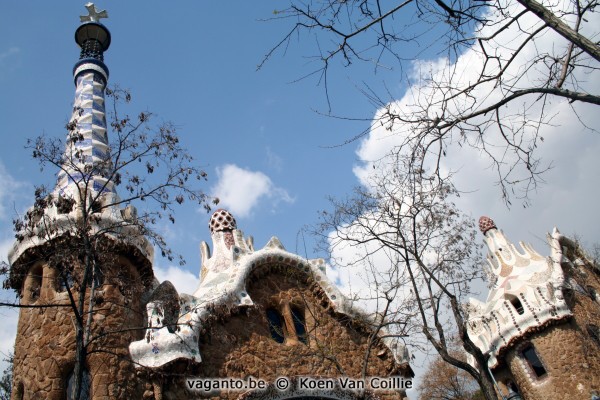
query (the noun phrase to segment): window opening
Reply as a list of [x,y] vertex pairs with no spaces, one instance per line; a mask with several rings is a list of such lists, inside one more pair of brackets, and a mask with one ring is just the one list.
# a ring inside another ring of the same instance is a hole
[[594,287],[588,285],[587,288],[587,290],[592,300],[597,301],[599,301],[599,297],[597,292]]
[[31,269],[30,273],[30,277],[28,285],[29,297],[30,301],[35,301],[39,298],[41,290],[42,285],[43,269],[41,265],[39,265]]
[[93,201],[91,207],[91,212],[93,213],[97,213],[102,211],[102,204],[98,201]]
[[273,339],[278,343],[283,343],[285,339],[284,335],[283,326],[283,318],[281,314],[276,310],[272,308],[266,310],[269,327],[269,331]]
[[291,307],[292,317],[296,334],[299,341],[305,344],[309,344],[308,343],[306,332],[306,326],[305,322],[304,313],[300,308],[295,307]]
[[544,376],[548,373],[547,372],[540,359],[538,356],[536,351],[533,345],[529,345],[522,350],[522,354],[525,359],[530,367],[539,379]]
[[508,295],[507,296],[507,297],[510,302],[513,306],[519,315],[520,315],[524,314],[524,310],[523,306],[521,302],[516,296]]
[[590,336],[595,342],[596,344],[600,346],[600,329],[597,325],[593,324],[589,324],[588,326],[587,324],[587,331]]
[[14,392],[14,399],[17,400],[23,400],[24,392],[24,384],[20,382],[19,383],[15,385]]

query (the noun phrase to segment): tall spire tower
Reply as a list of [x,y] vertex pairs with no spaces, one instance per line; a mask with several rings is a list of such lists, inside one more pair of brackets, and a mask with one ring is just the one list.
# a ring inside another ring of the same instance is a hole
[[110,179],[111,163],[105,112],[105,90],[110,73],[104,62],[104,52],[110,47],[111,37],[109,30],[99,22],[101,18],[108,18],[106,11],[97,11],[93,3],[86,4],[89,15],[80,17],[82,23],[75,33],[75,40],[81,49],[80,59],[73,68],[73,75],[76,87],[72,116],[68,126],[69,130],[63,168],[58,175],[56,191],[60,195],[78,198],[81,192],[114,193],[114,184]]
[[144,322],[142,296],[153,284],[152,262],[153,248],[143,235],[133,205],[122,206],[115,190],[115,169],[112,163],[105,112],[105,93],[109,72],[102,57],[111,44],[110,31],[98,21],[108,16],[106,11],[98,11],[92,3],[87,3],[88,15],[80,17],[82,23],[75,32],[75,40],[81,49],[80,58],[72,69],[76,89],[72,116],[68,125],[67,139],[54,191],[28,211],[17,241],[9,253],[11,266],[9,282],[19,295],[21,304],[15,348],[13,382],[13,399],[70,399],[73,387],[81,386],[81,399],[95,398],[139,398],[136,394],[143,390],[143,381],[136,378],[134,365],[128,354],[128,343],[142,338]]

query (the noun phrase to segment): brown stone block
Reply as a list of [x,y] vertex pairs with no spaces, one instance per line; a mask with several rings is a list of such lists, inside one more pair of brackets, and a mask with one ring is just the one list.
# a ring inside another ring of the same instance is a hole
[[51,390],[54,391],[62,391],[63,389],[63,380],[59,378],[57,378],[52,380],[52,386]]
[[39,382],[38,383],[38,388],[46,392],[50,392],[52,389],[52,380],[50,379],[44,379],[43,381]]
[[108,385],[104,384],[94,385],[94,396],[108,396],[109,394],[108,389]]

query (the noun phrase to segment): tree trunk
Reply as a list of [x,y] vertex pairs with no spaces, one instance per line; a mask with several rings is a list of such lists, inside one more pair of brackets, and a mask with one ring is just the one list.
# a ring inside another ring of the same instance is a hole
[[[87,352],[87,344],[84,337],[89,336],[89,331],[92,327],[88,324],[84,325],[85,305],[85,298],[87,291],[87,285],[90,278],[90,274],[92,266],[92,258],[93,260],[92,247],[88,236],[84,236],[83,240],[84,244],[84,269],[79,292],[78,306],[76,312],[77,321],[76,334],[76,356],[73,374],[74,378],[72,396],[72,400],[80,400]],[[86,222],[87,213],[84,208],[83,219]],[[88,335],[85,334],[88,330]]]
[[481,378],[478,382],[478,383],[481,389],[481,391],[483,395],[486,400],[498,400],[499,396],[495,388],[495,386],[492,380],[488,378],[489,379],[484,379],[483,373]]
[[475,358],[480,370],[479,378],[476,378],[481,389],[483,395],[486,400],[498,400],[501,396],[496,389],[496,386],[487,365],[487,360],[483,359],[479,359],[482,358],[477,356]]
[[75,363],[73,373],[73,385],[71,395],[71,399],[76,400],[80,400],[83,377],[85,360],[86,356],[86,352],[83,341],[84,339],[84,332],[83,327],[78,325],[76,331],[76,354]]

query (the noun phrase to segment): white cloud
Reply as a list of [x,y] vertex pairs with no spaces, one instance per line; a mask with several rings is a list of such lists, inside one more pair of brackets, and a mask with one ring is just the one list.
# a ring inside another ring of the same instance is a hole
[[12,204],[20,198],[20,191],[24,188],[25,184],[24,182],[19,182],[14,179],[6,169],[6,168],[0,160],[0,220],[7,220],[10,216],[8,211],[12,206]]
[[195,292],[199,284],[199,278],[190,272],[175,266],[169,266],[165,268],[155,265],[153,268],[155,276],[161,284],[164,280],[169,280],[175,287],[180,294],[182,293],[191,294]]
[[281,172],[283,167],[283,160],[280,156],[273,152],[271,148],[267,146],[266,150],[267,162],[268,166],[272,168],[277,172]]
[[389,290],[392,285],[396,286],[395,299],[394,304],[400,304],[408,295],[410,287],[403,277],[396,276],[392,271],[393,255],[385,249],[377,249],[378,245],[373,242],[367,243],[359,246],[342,242],[335,247],[331,255],[331,265],[328,265],[327,274],[345,296],[352,300],[365,311],[372,314],[384,312],[386,304],[381,295],[385,290]]
[[[432,120],[439,116],[454,117],[484,108],[497,102],[510,91],[539,86],[547,80],[549,72],[542,67],[546,64],[532,62],[540,55],[546,54],[560,60],[568,42],[549,28],[526,44],[505,70],[501,84],[497,79],[481,84],[465,93],[459,92],[477,81],[480,75],[490,76],[498,72],[496,64],[487,60],[477,42],[454,61],[444,57],[431,60],[416,60],[408,76],[409,85],[402,98],[388,104],[377,111],[369,134],[361,143],[357,151],[361,163],[353,169],[360,181],[364,184],[374,162],[386,156],[391,148],[403,144],[413,129],[419,129],[423,126],[407,122],[422,119]],[[517,135],[522,133],[525,140],[521,145],[526,146],[531,137],[537,119],[543,111],[549,124],[542,127],[541,133],[545,140],[555,135],[578,141],[581,137],[572,135],[583,130],[584,125],[594,128],[598,126],[598,113],[592,111],[598,107],[580,103],[571,104],[565,99],[549,97],[549,101],[536,102],[537,95],[520,98],[500,108],[503,125],[514,127]],[[527,34],[540,26],[541,22],[535,15],[528,13],[519,19],[519,23],[513,25],[497,36],[496,40],[487,44],[486,51],[501,60],[509,60],[516,46],[520,44]],[[479,136],[477,131],[470,136],[470,141],[483,140],[489,142],[491,151],[509,166],[511,161],[511,151],[505,152],[505,146],[493,147],[502,143],[500,132],[495,125],[488,124],[483,135]],[[597,94],[600,90],[600,81],[597,72],[588,73],[585,66],[577,69],[571,80],[577,82],[576,90]],[[493,14],[486,16],[492,21],[477,35],[484,36],[491,34],[499,25],[491,22],[500,16]],[[464,147],[453,146],[447,149],[450,158],[463,158]],[[400,117],[392,122],[382,124],[379,119],[387,110]],[[509,3],[505,11],[509,15],[515,15],[523,9],[515,2]],[[600,25],[600,16],[595,12],[585,26],[594,28]],[[474,122],[487,122],[492,112],[477,118]],[[538,155],[545,155],[545,143],[540,143]],[[469,154],[476,161],[483,154]],[[557,5],[569,9],[564,0]],[[573,89],[567,79],[565,89]],[[455,130],[454,142],[459,136]],[[465,134],[469,137],[468,129]]]
[[[20,210],[24,208],[23,204],[16,204],[24,198],[23,195],[24,183],[16,181],[5,168],[4,164],[0,160],[0,221],[4,222],[0,231],[0,262],[8,262],[8,252],[15,241],[12,230],[12,224],[5,222],[10,220],[12,216],[11,210],[14,208]],[[15,308],[0,306],[0,318],[3,322],[0,325],[0,372],[1,374],[8,364],[3,360],[9,353],[14,351],[14,345],[17,328],[19,309]],[[0,302],[9,303],[19,303],[14,291],[8,290],[0,289]],[[3,59],[9,54],[14,53],[14,51],[7,52],[0,54],[0,66],[2,66]],[[2,284],[5,276],[0,276],[0,288]]]
[[262,172],[241,168],[233,164],[227,164],[217,169],[218,182],[212,189],[212,195],[219,198],[221,206],[228,209],[234,216],[242,218],[249,216],[258,205],[260,200],[266,198],[270,200],[272,207],[276,207],[280,202],[293,203],[295,200],[285,189],[275,186],[271,179]]
[[8,262],[8,253],[10,249],[11,249],[15,241],[14,235],[13,237],[12,235],[12,231],[10,231],[10,235],[7,231],[6,235],[6,239],[0,240],[0,262]]
[[8,262],[8,252],[12,246],[15,240],[11,222],[16,213],[21,213],[29,206],[30,196],[28,196],[26,183],[15,180],[5,167],[0,159],[0,219],[3,223],[0,230],[0,261]]
[[[490,160],[480,152],[466,146],[450,146],[442,162],[445,169],[456,171],[455,182],[460,190],[466,193],[457,201],[464,211],[473,213],[474,219],[484,214],[493,217],[501,228],[514,240],[537,241],[536,246],[545,252],[544,244],[536,240],[557,225],[565,233],[576,232],[593,240],[600,236],[598,213],[595,212],[595,201],[600,195],[600,187],[594,184],[596,172],[600,169],[600,135],[585,127],[600,127],[600,114],[597,106],[579,103],[570,104],[567,100],[552,98],[542,105],[550,123],[539,130],[545,141],[538,142],[537,155],[546,164],[552,163],[553,168],[541,177],[547,182],[531,192],[531,207],[523,208],[517,198],[522,187],[513,195],[514,206],[509,210],[502,201],[496,174],[490,170]],[[450,82],[454,87],[463,87],[476,80],[484,60],[477,44],[466,51],[453,63],[444,58],[416,62],[411,75],[414,84],[408,88],[402,98],[386,106],[403,117],[419,112],[432,116],[441,111],[435,105],[424,110],[418,106],[439,96],[431,81],[444,87]],[[369,134],[360,144],[357,153],[360,163],[353,169],[361,184],[367,185],[371,174],[386,174],[382,170],[373,168],[377,161],[385,157],[391,149],[403,143],[409,132],[408,124],[398,122],[384,127],[377,119],[386,108],[377,111]],[[549,29],[545,34],[528,44],[507,70],[508,78],[517,89],[535,85],[545,78],[546,71],[535,65],[524,72],[523,67],[538,53],[558,54],[566,48],[565,40]],[[499,35],[496,55],[507,60],[509,48],[520,42],[516,37],[540,24],[538,18],[529,13],[515,26]],[[541,112],[542,104],[533,103],[532,99],[522,98],[503,107],[502,112],[508,124],[534,120]],[[469,106],[469,96],[479,98],[482,107],[498,100],[501,94],[495,81],[469,92],[466,99],[449,104],[445,112],[457,114]],[[578,72],[574,79],[579,81],[586,91],[596,94],[600,92],[600,80],[597,73]],[[500,144],[501,136],[496,126],[490,126],[482,136],[494,146]],[[491,150],[510,166],[510,152],[503,154],[504,148],[499,146]],[[600,16],[596,13],[590,16],[587,26],[592,28],[600,26]],[[523,177],[524,170],[519,170],[513,178]],[[431,80],[418,79],[424,72]],[[490,33],[483,30],[482,35]]]
[[[464,193],[457,201],[458,205],[475,218],[484,215],[490,215],[513,242],[530,241],[540,254],[548,254],[549,250],[544,240],[545,234],[557,225],[566,234],[577,232],[590,242],[597,241],[600,236],[600,215],[596,211],[600,188],[597,184],[597,173],[600,169],[600,136],[586,127],[600,127],[600,114],[597,106],[577,103],[570,104],[563,99],[552,99],[544,104],[544,112],[553,119],[540,130],[545,141],[538,143],[537,156],[554,167],[542,177],[547,182],[530,193],[531,206],[522,208],[517,200],[509,210],[502,200],[500,190],[495,184],[497,177],[489,168],[491,162],[479,152],[467,146],[452,146],[447,149],[447,157],[442,160],[444,169],[455,171],[455,183]],[[476,80],[483,60],[477,46],[464,52],[454,63],[445,58],[415,62],[410,78],[413,84],[408,87],[403,97],[387,105],[388,109],[406,117],[420,111],[435,116],[439,110],[432,106],[423,111],[418,105],[428,104],[439,95],[434,92],[431,81],[444,88],[449,81],[462,87]],[[354,172],[360,183],[368,187],[372,174],[388,174],[385,169],[376,168],[379,160],[386,157],[391,149],[405,141],[409,132],[408,124],[399,122],[383,126],[377,118],[386,111],[384,107],[376,113],[369,133],[356,150],[360,163],[354,167]],[[566,47],[565,40],[550,30],[538,39],[530,43],[507,71],[517,90],[544,79],[543,72],[537,66],[524,71],[521,67],[524,61],[532,59],[536,51],[558,54]],[[365,277],[365,269],[353,263],[357,258],[356,252],[364,253],[364,249],[348,246],[338,246],[333,249],[333,255],[340,265],[351,264],[346,268],[333,267],[330,276],[338,281],[346,293],[370,292],[369,279]],[[504,106],[503,113],[515,119],[502,122],[513,123],[526,110],[528,116],[540,115],[540,104],[528,105],[524,99]],[[500,95],[493,81],[489,86],[483,86],[469,93],[487,105],[498,100]],[[499,45],[497,54],[500,58],[509,59],[501,43],[513,45],[519,42],[513,39],[523,33],[509,29],[497,38]],[[597,73],[576,76],[588,92],[596,94],[600,92],[600,80]],[[387,256],[375,253],[372,260],[381,267],[380,274],[390,265]],[[527,30],[527,24],[534,26],[540,21],[531,13],[520,21],[518,28]],[[500,136],[497,128],[492,127],[485,132],[485,139],[496,145]],[[449,104],[446,112],[457,113],[468,106],[467,101]],[[600,26],[599,16],[596,12],[588,23],[589,28]],[[419,79],[423,71],[432,79],[427,81]],[[502,148],[497,148],[495,154],[501,154]]]

